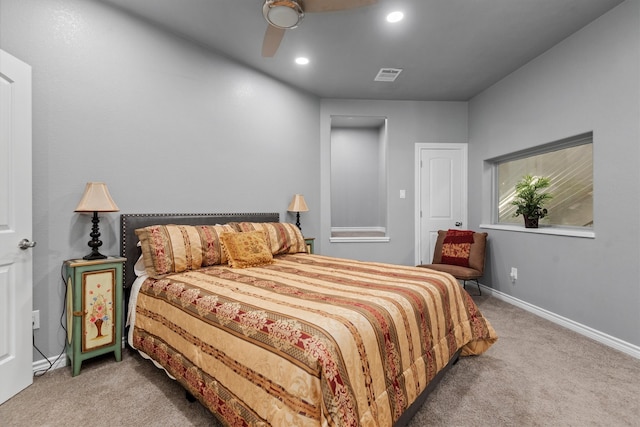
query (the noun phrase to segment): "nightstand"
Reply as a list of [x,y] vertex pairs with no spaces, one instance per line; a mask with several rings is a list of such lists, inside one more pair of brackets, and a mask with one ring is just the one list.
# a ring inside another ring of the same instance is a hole
[[307,247],[307,253],[309,254],[313,254],[314,252],[314,242],[315,238],[311,237],[306,237],[305,239],[305,243]]
[[116,257],[110,257],[99,260],[72,259],[64,262],[67,291],[66,309],[67,327],[67,355],[71,363],[73,376],[78,375],[83,361],[96,356],[113,352],[117,361],[121,361],[122,353],[122,289],[123,267],[126,258]]

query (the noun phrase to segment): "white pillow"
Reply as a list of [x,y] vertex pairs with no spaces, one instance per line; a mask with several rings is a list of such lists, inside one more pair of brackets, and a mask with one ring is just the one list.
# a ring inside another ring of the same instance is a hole
[[[146,274],[146,272],[144,262],[142,255],[140,255],[140,256],[134,265],[134,272],[137,278],[138,277],[139,277],[145,274]],[[141,242],[139,241],[138,240],[137,247],[141,247]]]

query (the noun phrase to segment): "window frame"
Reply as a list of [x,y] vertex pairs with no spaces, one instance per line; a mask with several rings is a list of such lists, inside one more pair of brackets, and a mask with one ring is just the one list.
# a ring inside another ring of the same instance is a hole
[[526,228],[522,225],[507,223],[499,223],[499,203],[498,166],[502,163],[525,158],[582,145],[590,144],[594,145],[593,131],[587,132],[552,142],[489,159],[485,161],[491,176],[491,195],[490,224],[480,224],[479,228],[520,232],[535,234],[542,234],[588,238],[595,238],[595,220],[593,227],[572,226],[562,225],[542,225],[538,228]]

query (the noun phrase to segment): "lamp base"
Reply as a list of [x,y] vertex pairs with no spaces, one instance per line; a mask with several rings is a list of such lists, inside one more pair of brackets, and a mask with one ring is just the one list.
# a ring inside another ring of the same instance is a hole
[[94,211],[92,219],[92,231],[89,236],[93,238],[87,243],[92,249],[91,253],[83,257],[83,259],[88,260],[106,259],[108,257],[99,253],[98,248],[102,245],[102,241],[98,239],[100,238],[99,226],[99,221],[98,212]]
[[101,254],[96,250],[97,251],[93,251],[89,254],[83,257],[84,260],[90,260],[105,259],[108,257],[105,255]]

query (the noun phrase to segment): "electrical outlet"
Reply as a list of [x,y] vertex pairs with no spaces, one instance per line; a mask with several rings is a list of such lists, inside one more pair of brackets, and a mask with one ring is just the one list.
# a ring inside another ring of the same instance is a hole
[[40,314],[39,310],[35,310],[33,311],[32,312],[32,329],[35,330],[40,328]]
[[512,266],[510,276],[512,283],[515,283],[518,277],[518,272],[517,268],[513,267]]

